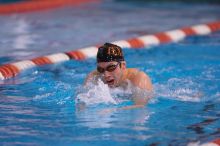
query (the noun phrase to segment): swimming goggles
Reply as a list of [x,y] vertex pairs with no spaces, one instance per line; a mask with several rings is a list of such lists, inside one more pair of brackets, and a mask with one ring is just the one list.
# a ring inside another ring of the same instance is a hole
[[108,66],[105,68],[99,67],[98,65],[97,70],[99,73],[104,73],[105,71],[112,72],[115,70],[120,63],[119,61],[117,64],[112,64]]

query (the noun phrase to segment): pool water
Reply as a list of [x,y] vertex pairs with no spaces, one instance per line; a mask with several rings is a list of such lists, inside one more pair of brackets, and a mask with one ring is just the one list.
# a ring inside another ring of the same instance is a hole
[[[186,145],[190,142],[195,141],[205,142],[219,137],[220,109],[220,94],[219,92],[220,86],[219,82],[220,78],[220,54],[219,50],[220,44],[220,34],[216,33],[209,36],[188,38],[188,39],[177,44],[169,44],[148,49],[132,50],[125,49],[125,55],[127,59],[128,67],[136,67],[149,74],[152,79],[155,91],[155,98],[151,100],[145,108],[132,110],[121,110],[103,114],[100,111],[106,108],[123,106],[122,104],[118,105],[102,103],[93,105],[82,111],[78,111],[75,106],[76,89],[82,84],[87,73],[95,68],[95,59],[88,60],[79,62],[74,60],[54,65],[50,65],[26,71],[14,79],[9,80],[0,86],[1,100],[0,109],[1,129],[0,136],[2,144],[41,145],[101,145],[105,144],[114,145]],[[131,103],[125,102],[124,106]]]
[[206,23],[218,20],[220,19],[220,10],[219,5],[168,3],[154,3],[130,2],[117,2],[110,0],[106,0],[102,3],[95,3],[83,5],[76,7],[63,7],[56,9],[35,12],[33,13],[25,13],[0,16],[0,21],[1,25],[0,30],[0,64],[29,59],[54,53],[65,52],[76,49],[103,43],[107,41],[111,42],[136,37],[147,34],[153,34],[153,33],[176,29],[183,27]]
[[[77,61],[73,60],[57,64],[34,68],[28,70],[23,72],[14,78],[0,82],[0,145],[65,145],[84,146],[88,145],[143,146],[158,146],[162,145],[179,146],[185,146],[191,142],[207,142],[220,137],[220,72],[220,32],[206,36],[190,37],[178,43],[172,43],[140,49],[128,49],[124,48],[124,52],[128,67],[135,67],[147,73],[151,78],[153,83],[155,95],[144,108],[131,110],[117,110],[112,112],[102,113],[102,111],[107,108],[120,107],[132,104],[132,101],[125,101],[118,104],[106,103],[104,102],[91,104],[85,110],[78,110],[75,104],[75,100],[86,76],[90,71],[96,69],[96,63],[94,58],[83,61]],[[37,42],[43,38],[40,35],[25,45],[18,47],[20,42],[13,46],[11,50],[4,50],[8,43],[14,41],[10,37],[6,38],[1,34],[1,46],[2,50],[0,61],[3,64],[11,61],[15,61],[21,58],[35,56],[37,51],[39,56],[42,52],[36,49],[48,45],[54,36],[50,36],[55,32],[47,30],[50,34],[47,40],[39,44]],[[1,17],[2,20],[7,19],[9,24],[11,20],[23,18],[20,22],[22,27],[18,29],[21,34],[11,35],[13,37],[18,37],[25,35],[33,36],[43,30],[44,26],[38,28],[40,31],[25,29],[23,27],[33,27],[30,25],[22,24],[25,16],[28,21],[32,22],[30,15],[37,16],[41,14],[36,13],[34,14],[23,14],[17,16]],[[21,53],[15,59],[13,54],[5,53],[13,50]],[[58,42],[55,46],[55,51],[62,51],[59,48],[62,43]],[[55,33],[69,30],[68,25],[65,30],[62,26]],[[128,3],[124,10],[135,8]],[[63,44],[66,48],[71,44],[68,40]],[[107,36],[101,40],[111,39],[109,31]],[[132,32],[126,34],[129,36],[134,36],[138,34]],[[53,25],[56,24],[53,20],[45,23]],[[36,43],[35,49],[30,49],[26,49]],[[127,33],[131,26],[124,26]],[[9,34],[7,29],[0,30],[6,34]],[[53,11],[61,15],[63,10]],[[100,31],[95,33],[102,35],[98,37],[105,37]],[[52,52],[54,50],[49,49],[42,53]],[[84,44],[75,40],[79,46]],[[96,42],[93,37],[89,42]],[[113,32],[120,28],[112,28]],[[20,52],[30,53],[29,56]],[[166,29],[166,26],[157,29]],[[90,7],[102,7],[94,5]],[[122,36],[127,35],[122,32]],[[72,38],[67,35],[66,38]],[[95,25],[95,21],[91,24]],[[5,24],[3,28],[7,28]],[[30,31],[20,32],[24,30]],[[103,27],[106,27],[105,22]]]

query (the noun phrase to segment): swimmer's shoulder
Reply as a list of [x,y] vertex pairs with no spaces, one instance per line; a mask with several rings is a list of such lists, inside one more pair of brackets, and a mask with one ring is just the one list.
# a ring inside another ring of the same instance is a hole
[[135,85],[141,86],[139,87],[141,88],[145,88],[149,90],[152,90],[152,85],[150,77],[144,72],[139,70],[135,68],[128,68],[127,71],[127,79],[128,79]]
[[140,69],[134,68],[127,68],[127,76],[130,77],[143,76],[145,75],[148,76],[145,72],[138,70]]
[[87,75],[90,76],[96,76],[100,74],[95,70],[91,72]]
[[95,70],[93,71],[88,74],[84,83],[85,84],[89,82],[94,80],[98,75],[99,77],[99,73]]
[[127,68],[127,77],[128,79],[132,79],[136,77],[137,75],[138,77],[138,75],[141,71],[136,68]]

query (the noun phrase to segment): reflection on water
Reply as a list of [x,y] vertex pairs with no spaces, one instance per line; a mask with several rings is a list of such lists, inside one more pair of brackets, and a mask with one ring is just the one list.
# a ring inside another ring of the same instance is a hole
[[145,125],[152,114],[152,113],[147,110],[147,108],[142,108],[131,110],[122,110],[116,107],[111,107],[111,109],[115,108],[109,112],[103,112],[109,107],[104,107],[101,106],[97,107],[90,107],[83,110],[77,111],[76,109],[76,116],[78,125],[85,127],[94,128],[124,128],[132,130],[142,131],[148,130],[148,129]]
[[25,19],[21,18],[18,18],[12,22],[14,22],[14,25],[12,25],[11,33],[15,36],[14,40],[12,42],[12,47],[16,49],[14,50],[20,50],[17,55],[22,56],[32,55],[31,54],[31,52],[29,52],[31,45],[35,43],[35,41],[34,39],[38,36],[32,33],[30,29],[31,25]]
[[[141,35],[154,33],[178,28],[217,20],[220,18],[219,13],[220,10],[218,5],[206,5],[202,4],[192,5],[182,4],[184,5],[159,3],[160,4],[138,3],[117,2],[110,0],[105,0],[104,2],[76,7],[62,7],[62,8],[45,11],[40,11],[32,13],[24,13],[4,16],[0,16],[1,27],[0,28],[0,55],[12,57],[13,61],[18,59],[22,60],[58,52],[62,52],[102,43],[136,37]],[[12,52],[17,52],[17,54],[9,54]],[[25,52],[31,54],[24,54]]]
[[[155,96],[144,108],[129,110],[116,110],[120,107],[133,104],[131,100],[131,90],[124,91],[120,89],[112,90],[102,83],[84,90],[81,85],[88,72],[95,69],[95,59],[83,61],[69,61],[64,63],[46,66],[23,72],[15,78],[0,82],[0,121],[1,125],[0,132],[1,145],[27,145],[31,142],[35,145],[72,145],[76,146],[89,145],[144,145],[186,145],[190,141],[204,141],[218,136],[220,95],[219,73],[219,32],[209,36],[197,37],[192,37],[177,44],[170,44],[154,47],[149,50],[142,49],[136,50],[125,50],[125,55],[128,67],[135,67],[147,73],[151,77],[155,91]],[[215,20],[219,17],[219,6],[183,5],[172,5],[173,10],[169,5],[136,5],[125,3],[109,3],[73,8],[72,7],[51,11],[5,16],[0,17],[1,26],[0,31],[0,63],[40,56],[52,53],[68,51],[73,49],[87,46],[106,41],[113,41],[137,36],[143,33],[152,33]],[[87,104],[87,108],[81,109],[76,108],[78,100]],[[76,94],[76,85],[83,91]]]

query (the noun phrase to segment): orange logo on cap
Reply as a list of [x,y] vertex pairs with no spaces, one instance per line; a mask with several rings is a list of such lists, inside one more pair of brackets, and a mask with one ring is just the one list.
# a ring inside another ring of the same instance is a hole
[[121,52],[120,48],[116,47],[109,47],[108,50],[107,54],[110,55],[118,56],[122,56],[122,52]]

